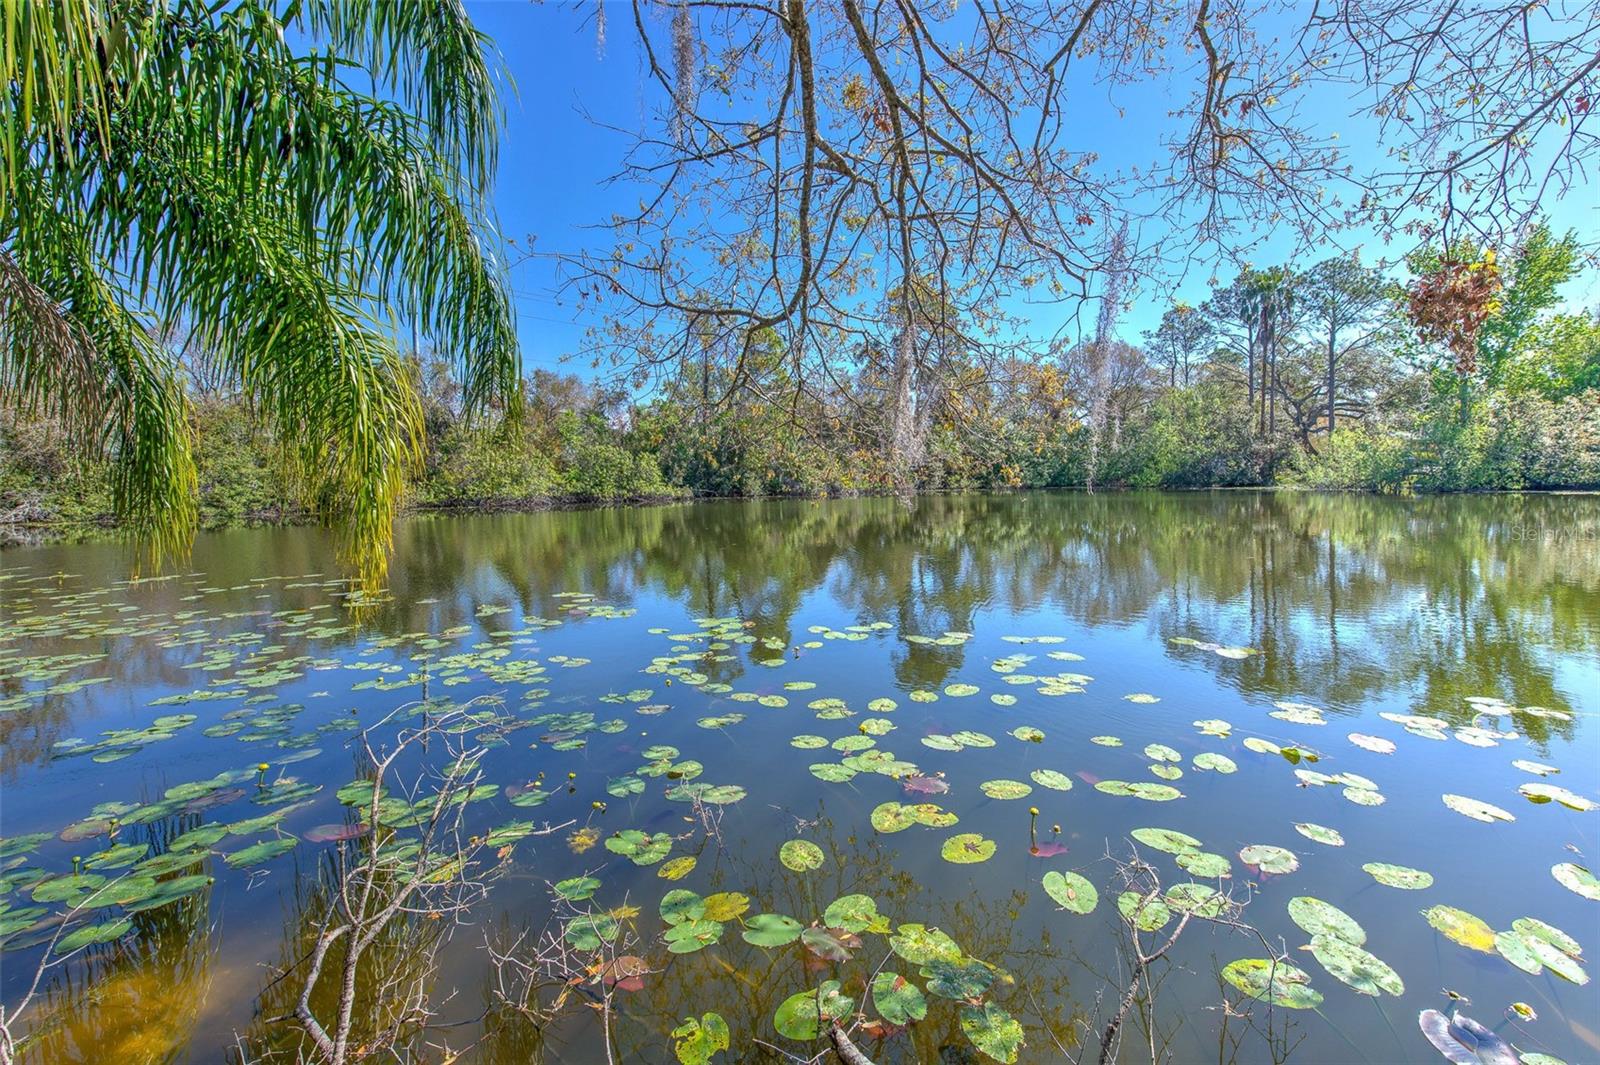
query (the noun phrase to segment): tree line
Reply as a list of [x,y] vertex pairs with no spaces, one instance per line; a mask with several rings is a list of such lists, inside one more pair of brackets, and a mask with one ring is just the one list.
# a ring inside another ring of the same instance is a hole
[[[449,359],[413,352],[404,362],[421,402],[427,448],[406,490],[412,506],[502,507],[713,496],[815,495],[888,492],[910,483],[919,490],[1292,485],[1387,492],[1600,487],[1600,313],[1563,308],[1562,286],[1578,277],[1584,261],[1574,234],[1556,235],[1541,224],[1508,249],[1461,251],[1494,275],[1492,307],[1476,331],[1468,363],[1419,325],[1417,297],[1439,270],[1437,261],[1415,256],[1404,273],[1391,274],[1348,257],[1244,271],[1196,304],[1174,303],[1138,343],[1101,336],[999,360],[963,346],[959,329],[934,340],[940,355],[918,382],[915,455],[892,460],[884,443],[895,435],[897,383],[857,352],[853,371],[830,390],[796,393],[777,333],[766,336],[737,373],[708,346],[650,393],[542,369],[524,379],[522,404],[511,416],[476,417]],[[254,417],[246,394],[197,373],[190,391],[198,437],[199,505],[208,526],[306,512],[277,437]],[[60,425],[38,417],[4,422],[0,507],[14,522],[107,520],[115,511],[109,469],[79,464]]]

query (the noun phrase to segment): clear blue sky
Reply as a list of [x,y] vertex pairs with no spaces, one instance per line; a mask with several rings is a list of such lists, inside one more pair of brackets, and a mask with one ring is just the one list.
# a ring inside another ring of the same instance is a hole
[[[603,56],[597,49],[590,4],[531,3],[526,0],[468,0],[468,10],[477,25],[495,40],[517,90],[506,97],[506,121],[494,200],[503,232],[523,248],[529,235],[536,237],[533,257],[514,268],[513,279],[525,368],[560,368],[591,376],[587,363],[560,359],[578,348],[586,322],[576,317],[576,303],[561,299],[553,254],[608,248],[608,233],[594,228],[614,212],[636,207],[637,189],[606,183],[617,170],[629,138],[605,125],[636,131],[646,124],[645,90],[627,5],[614,4]],[[1126,110],[1120,119],[1107,106],[1085,116],[1089,128],[1074,141],[1091,146],[1096,125],[1104,136],[1097,148],[1112,166],[1148,160],[1158,147],[1153,132],[1165,119],[1168,101],[1160,85],[1119,89],[1115,103]],[[1132,341],[1153,325],[1174,297],[1198,303],[1209,291],[1205,268],[1182,278],[1146,278],[1132,310],[1122,318],[1121,333]],[[1600,237],[1600,198],[1587,194],[1548,205],[1556,229],[1574,228],[1589,241]],[[1569,305],[1592,306],[1600,302],[1600,272],[1591,271],[1566,292]],[[1329,112],[1328,130],[1337,130],[1357,158],[1375,149],[1354,144],[1360,133],[1343,114]],[[1291,249],[1287,237],[1270,240],[1255,258],[1263,264],[1281,260]],[[1042,309],[1040,326],[1052,325],[1063,316],[1058,309]],[[1379,254],[1369,246],[1367,262]]]

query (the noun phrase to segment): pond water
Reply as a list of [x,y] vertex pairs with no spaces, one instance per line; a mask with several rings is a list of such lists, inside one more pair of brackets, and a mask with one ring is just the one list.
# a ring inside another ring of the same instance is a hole
[[[1600,1001],[1580,952],[1600,949],[1597,861],[1600,785],[1600,498],[1578,496],[1393,499],[1268,493],[1022,495],[686,505],[666,508],[408,519],[399,529],[388,597],[351,610],[327,533],[298,527],[203,534],[181,567],[132,581],[130,548],[105,542],[12,549],[0,555],[0,811],[4,1003],[17,1004],[54,936],[90,945],[48,971],[25,1024],[43,1033],[23,1059],[55,1062],[266,1060],[299,1044],[288,1010],[327,900],[312,885],[366,809],[348,785],[369,775],[360,730],[377,746],[475,699],[476,727],[409,750],[393,783],[416,780],[459,740],[487,743],[463,817],[467,834],[490,837],[471,873],[488,891],[466,914],[424,914],[370,948],[377,968],[404,972],[419,924],[452,930],[433,980],[429,1061],[451,1048],[483,1062],[606,1061],[673,1062],[673,1028],[714,1010],[733,1044],[716,1061],[778,1061],[823,1051],[774,1028],[784,1000],[833,979],[871,1020],[854,1038],[876,1063],[982,1061],[974,1045],[1019,1061],[1050,1061],[1099,1036],[1128,980],[1128,935],[1116,902],[1134,852],[1181,905],[1198,908],[1122,1026],[1120,1060],[1371,1062],[1442,1061],[1417,1028],[1419,1010],[1460,1008],[1538,1060],[1600,1061]],[[497,1001],[486,942],[530,958],[542,934],[597,949],[650,970],[616,985],[579,976],[557,1021],[536,1027]],[[1277,953],[1276,983],[1230,971],[1267,997],[1253,1002],[1218,970]],[[104,883],[128,895],[133,912],[97,902]],[[1213,921],[1218,889],[1240,907]],[[1153,951],[1179,921],[1140,938]]]

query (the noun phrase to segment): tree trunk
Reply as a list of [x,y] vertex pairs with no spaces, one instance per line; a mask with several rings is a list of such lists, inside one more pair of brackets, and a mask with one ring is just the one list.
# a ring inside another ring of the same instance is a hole
[[1327,394],[1327,432],[1330,440],[1334,432],[1335,428],[1336,393],[1335,388],[1336,360],[1336,345],[1337,329],[1330,328],[1328,341],[1326,382]]
[[910,472],[915,463],[916,439],[914,401],[915,336],[908,322],[904,325],[897,341],[891,379],[891,415],[890,420],[889,459],[896,489],[910,488]]

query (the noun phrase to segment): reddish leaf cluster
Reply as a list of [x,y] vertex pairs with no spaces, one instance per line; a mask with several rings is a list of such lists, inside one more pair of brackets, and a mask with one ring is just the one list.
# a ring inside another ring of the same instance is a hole
[[1498,308],[1498,296],[1501,289],[1500,277],[1491,251],[1480,261],[1466,261],[1448,257],[1441,259],[1437,267],[1419,279],[1409,290],[1409,313],[1412,322],[1423,340],[1444,342],[1454,358],[1456,371],[1463,376],[1475,372],[1478,333],[1482,325]]

